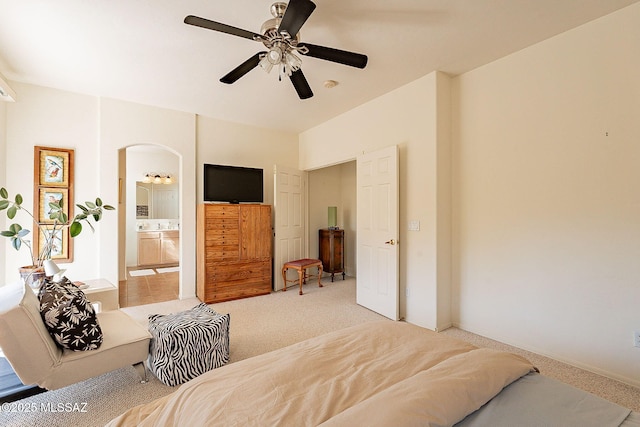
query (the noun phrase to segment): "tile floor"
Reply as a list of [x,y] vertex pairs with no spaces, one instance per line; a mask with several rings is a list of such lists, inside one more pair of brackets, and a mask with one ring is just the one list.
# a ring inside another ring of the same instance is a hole
[[[158,273],[158,269],[148,268],[127,268],[127,280],[119,281],[119,301],[120,307],[128,307],[154,303],[168,301],[178,299],[179,291],[179,272]],[[153,270],[156,274],[141,276],[131,276],[130,271],[141,270]]]

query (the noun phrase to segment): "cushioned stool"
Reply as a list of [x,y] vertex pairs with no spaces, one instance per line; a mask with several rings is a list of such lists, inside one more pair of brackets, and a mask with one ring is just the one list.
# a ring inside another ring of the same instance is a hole
[[[299,295],[303,295],[302,285],[306,284],[306,280],[311,277],[316,277],[308,275],[307,269],[317,267],[317,276],[319,288],[324,286],[321,284],[322,270],[322,261],[317,259],[311,259],[307,258],[287,262],[283,265],[282,272],[284,286],[283,291],[287,291],[287,282],[299,282]],[[297,270],[298,274],[298,280],[287,280],[287,272],[289,268]]]
[[149,369],[163,383],[170,386],[175,386],[188,381],[208,371],[226,364],[229,360],[229,336],[230,314],[222,315],[209,308],[206,304],[202,303],[193,308],[182,312],[166,315],[149,315],[149,331],[152,336],[148,363]]

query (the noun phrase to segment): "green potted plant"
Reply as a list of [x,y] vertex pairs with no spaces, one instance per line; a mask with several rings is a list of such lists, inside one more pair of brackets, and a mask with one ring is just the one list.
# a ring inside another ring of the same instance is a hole
[[0,188],[0,210],[6,210],[6,215],[12,221],[19,211],[25,212],[30,217],[44,240],[41,250],[37,252],[37,248],[33,248],[30,240],[26,238],[31,231],[16,223],[11,224],[8,230],[0,232],[2,236],[9,238],[13,249],[20,250],[23,245],[29,248],[32,265],[21,268],[21,277],[32,286],[38,286],[44,276],[43,262],[51,258],[52,250],[56,241],[57,232],[68,227],[71,238],[78,236],[82,231],[84,221],[94,232],[94,227],[90,220],[92,219],[96,222],[100,221],[104,210],[116,210],[113,206],[103,204],[101,198],[96,198],[95,202],[87,202],[75,205],[81,210],[70,222],[63,208],[62,201],[49,203],[49,218],[54,224],[44,224],[37,221],[33,214],[22,205],[23,199],[20,194],[16,194],[13,200],[9,200],[9,194],[5,188]]

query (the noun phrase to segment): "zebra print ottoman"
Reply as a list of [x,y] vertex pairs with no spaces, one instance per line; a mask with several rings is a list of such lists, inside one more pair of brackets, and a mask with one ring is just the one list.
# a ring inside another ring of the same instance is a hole
[[188,381],[208,371],[226,364],[229,360],[229,336],[230,314],[222,315],[211,309],[206,304],[202,303],[191,309],[173,314],[163,315],[157,314],[149,315],[149,330],[152,336],[148,361],[149,369],[160,381],[169,386],[176,386]]

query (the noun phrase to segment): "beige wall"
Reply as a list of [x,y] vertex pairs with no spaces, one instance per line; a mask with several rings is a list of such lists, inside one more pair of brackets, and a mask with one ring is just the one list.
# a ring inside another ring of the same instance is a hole
[[640,349],[633,347],[633,330],[640,330],[640,174],[640,3],[541,43],[454,79],[455,115],[454,174],[455,274],[454,303],[456,323],[462,328],[547,355],[640,386]]
[[[24,204],[31,212],[33,205],[33,165],[34,145],[69,148],[75,149],[75,199],[81,201],[92,200],[97,196],[102,196],[104,202],[115,205],[118,199],[112,197],[106,197],[98,191],[99,176],[96,172],[99,166],[98,155],[98,118],[99,104],[97,98],[24,84],[11,83],[18,96],[18,102],[6,104],[6,149],[11,158],[2,162],[6,169],[6,186],[12,198],[17,193],[21,193],[24,199]],[[101,252],[98,248],[102,229],[98,227],[96,233],[86,230],[74,240],[74,262],[70,264],[63,264],[68,276],[79,280],[99,277],[99,268],[101,261]],[[11,248],[6,238],[2,238],[1,244],[6,250],[5,280],[9,282],[17,280],[17,267],[31,263],[27,247],[17,251]],[[19,213],[14,221],[34,232],[30,218],[23,213]],[[117,218],[113,213],[106,213],[105,218]]]
[[[179,157],[180,167],[178,176],[181,224],[181,245],[180,296],[184,298],[195,296],[195,222],[196,176],[192,166],[195,162],[196,143],[195,136],[195,116],[191,114],[104,98],[100,102],[100,117],[99,150],[98,154],[100,177],[99,187],[105,196],[118,201],[118,178],[126,182],[125,153],[127,147],[144,144],[159,146],[169,150]],[[126,218],[123,214],[125,210],[126,194],[120,199],[119,236],[115,233],[105,233],[100,244],[105,253],[119,254],[119,259],[113,256],[104,256],[99,273],[101,277],[105,277],[113,281],[125,277],[125,248]],[[112,218],[105,218],[106,226],[117,227],[117,221]]]
[[[65,265],[68,277],[80,280],[104,277],[116,284],[123,275],[118,272],[119,260],[115,255],[121,250],[122,264],[124,268],[124,206],[119,199],[120,150],[130,145],[143,144],[155,144],[171,149],[181,157],[182,163],[179,179],[188,189],[180,195],[183,215],[194,220],[186,224],[182,253],[184,262],[192,267],[182,274],[183,284],[195,282],[195,212],[195,175],[191,166],[195,161],[195,116],[124,102],[71,93],[32,85],[15,83],[14,88],[19,95],[19,101],[7,107],[7,151],[17,158],[26,159],[22,162],[6,162],[8,180],[7,186],[13,194],[20,192],[24,197],[26,206],[33,205],[33,146],[40,145],[75,149],[75,201],[92,200],[96,195],[119,210],[115,213],[106,213],[94,234],[87,230],[74,241],[74,262]],[[29,260],[24,249],[19,252],[7,251],[5,278],[9,281],[14,280],[16,268]],[[194,295],[195,285],[183,291],[185,296]],[[127,188],[123,184],[122,202]],[[127,181],[123,171],[121,177]]]
[[[400,147],[401,313],[410,322],[433,328],[445,327],[451,321],[468,330],[542,353],[635,385],[640,383],[639,349],[633,347],[633,331],[640,329],[640,288],[637,281],[640,276],[640,146],[637,139],[640,134],[640,57],[635,54],[640,33],[640,5],[634,5],[453,79],[453,83],[440,73],[431,74],[301,134],[300,168],[310,170],[353,159],[360,153],[396,144]],[[408,220],[421,220],[421,232],[406,232]]]
[[[6,142],[6,103],[1,101],[0,102],[0,158],[7,159]],[[0,286],[4,285],[6,256],[6,250],[10,247],[4,242],[0,241]],[[5,187],[6,185],[6,161],[0,163],[0,188]],[[5,220],[7,220],[5,213],[0,213],[0,228],[6,231]]]
[[[124,214],[127,186],[122,184],[122,200],[119,199],[119,178],[126,184],[126,146],[149,145],[163,148],[178,156],[180,164],[178,179],[180,188],[181,230],[181,298],[195,297],[195,218],[196,206],[202,199],[202,164],[206,162],[261,167],[265,170],[265,203],[273,204],[273,165],[277,163],[297,168],[298,156],[297,135],[245,126],[196,116],[192,114],[168,110],[116,100],[77,94],[31,85],[15,83],[14,88],[19,95],[20,102],[12,103],[1,116],[7,125],[6,140],[7,152],[16,158],[28,159],[24,162],[2,162],[7,168],[7,188],[14,194],[19,191],[25,197],[25,206],[32,206],[33,166],[33,146],[39,145],[76,149],[75,178],[75,199],[83,201],[100,195],[106,203],[116,205],[118,213],[107,213],[93,235],[88,231],[75,239],[75,259],[73,263],[63,265],[69,277],[79,280],[103,277],[115,283],[125,277],[126,218]],[[4,279],[8,281],[17,279],[16,268],[27,263],[29,258],[26,252],[9,251],[5,240],[0,255],[6,254]]]
[[[448,148],[450,131],[449,125],[449,76],[436,72],[352,110],[300,135],[300,168],[307,171],[355,159],[360,153],[373,151],[393,145],[399,145],[400,171],[400,226],[400,290],[401,300],[400,315],[410,322],[434,329],[441,329],[451,325],[448,276],[450,259],[448,223],[450,216],[445,203],[448,196],[439,193],[450,193]],[[420,231],[407,231],[409,221],[420,221]],[[437,232],[438,223],[443,231]],[[446,308],[438,311],[439,304]],[[440,218],[445,213],[448,217]]]
[[315,258],[319,256],[319,241],[318,230],[328,227],[328,206],[337,206],[337,226],[344,230],[345,239],[344,250],[345,273],[350,276],[357,276],[356,263],[356,170],[355,161],[350,161],[342,164],[310,171],[308,175],[309,189],[309,256]]
[[298,163],[298,143],[297,134],[237,124],[198,115],[197,130],[197,137],[198,143],[196,168],[199,188],[197,196],[198,203],[202,203],[203,196],[201,188],[203,172],[203,164],[207,163],[260,168],[264,169],[264,203],[272,205],[274,201],[273,190],[273,167],[277,164],[297,169]]

